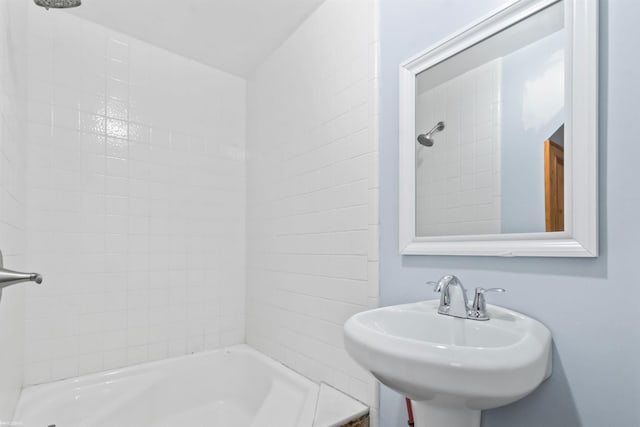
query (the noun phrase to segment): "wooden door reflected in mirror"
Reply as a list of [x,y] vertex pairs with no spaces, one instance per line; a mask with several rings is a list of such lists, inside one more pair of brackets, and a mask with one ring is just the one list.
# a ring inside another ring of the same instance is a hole
[[546,231],[551,232],[564,231],[564,148],[550,138],[544,142],[544,149],[545,203],[545,217]]

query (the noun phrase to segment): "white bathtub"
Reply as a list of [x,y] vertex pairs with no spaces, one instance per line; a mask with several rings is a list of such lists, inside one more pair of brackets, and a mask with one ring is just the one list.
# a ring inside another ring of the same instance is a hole
[[245,345],[192,355],[26,388],[22,393],[12,424],[30,427],[177,427],[199,426],[216,427],[313,427],[337,426],[366,414],[367,408],[358,402],[328,387],[314,383]]

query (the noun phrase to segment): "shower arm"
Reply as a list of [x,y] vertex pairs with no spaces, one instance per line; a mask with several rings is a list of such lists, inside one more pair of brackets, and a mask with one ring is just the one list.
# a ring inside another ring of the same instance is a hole
[[437,132],[441,132],[445,128],[445,124],[444,121],[440,121],[436,123],[436,125],[427,132],[423,134],[420,134],[430,139],[432,135]]
[[434,132],[440,125],[441,122],[438,122],[433,128],[424,134],[431,136]]

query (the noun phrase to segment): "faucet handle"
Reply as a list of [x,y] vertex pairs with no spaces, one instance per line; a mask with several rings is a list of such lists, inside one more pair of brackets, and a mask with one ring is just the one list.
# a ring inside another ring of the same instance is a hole
[[490,288],[486,289],[481,287],[477,287],[479,288],[476,288],[476,293],[485,294],[483,293],[492,292],[499,292],[501,293],[506,292],[506,289],[502,288]]
[[475,292],[474,299],[471,308],[469,312],[470,317],[479,320],[488,320],[489,318],[486,312],[486,302],[484,294],[488,292],[506,292],[505,288],[491,288],[487,289],[480,287],[476,287]]

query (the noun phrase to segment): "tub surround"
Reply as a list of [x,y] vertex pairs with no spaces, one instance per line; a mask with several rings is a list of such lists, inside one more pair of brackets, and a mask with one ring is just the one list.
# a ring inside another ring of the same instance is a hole
[[[1,137],[2,168],[0,230],[8,267],[41,271],[47,280],[43,287],[6,291],[0,311],[0,338],[7,363],[0,366],[0,421],[10,420],[21,386],[48,383],[246,342],[320,384],[322,396],[339,396],[332,386],[372,407],[371,423],[376,426],[377,382],[346,356],[342,341],[342,323],[352,314],[378,305],[377,55],[376,0],[327,0],[269,57],[246,80],[193,61],[64,11],[47,11],[28,2],[10,0],[0,5],[3,65],[2,74]],[[362,405],[349,417],[342,417],[338,406],[331,403],[319,423],[338,426],[366,415]],[[252,134],[248,159],[245,131]],[[245,301],[245,282],[252,288]],[[253,217],[245,218],[250,204]]]
[[36,384],[244,342],[244,200],[245,81],[65,12],[41,9],[29,2],[28,28],[29,94],[27,183],[29,187],[27,209],[28,265],[46,275],[46,284],[26,290],[25,384]]
[[[26,164],[26,90],[26,22],[27,18],[25,2],[20,0],[2,0],[0,5],[0,249],[5,257],[5,264],[8,268],[19,270],[26,267],[25,223],[26,185],[23,172]],[[23,353],[24,343],[24,307],[25,289],[20,286],[4,289],[0,309],[0,423],[10,420],[22,386],[24,363]]]
[[369,408],[360,402],[347,396],[338,390],[322,382],[319,389],[318,404],[314,421],[314,427],[332,427],[336,426],[347,427],[357,427],[364,426],[364,420],[369,420]]
[[354,363],[344,351],[342,327],[348,316],[378,305],[377,252],[377,109],[376,86],[377,37],[375,27],[375,0],[327,0],[268,58],[248,78],[247,89],[247,343],[316,381],[323,381],[359,399],[375,409],[377,405],[377,386],[372,377]]

